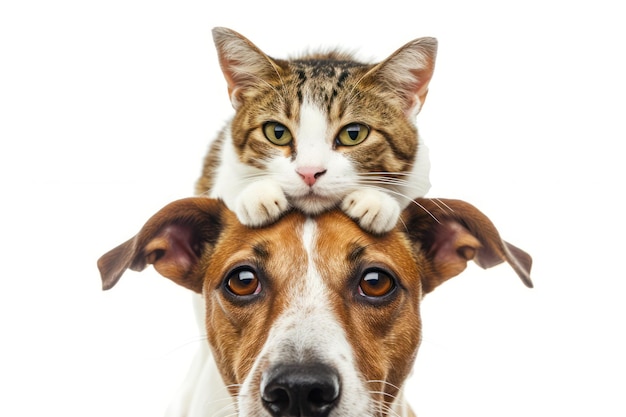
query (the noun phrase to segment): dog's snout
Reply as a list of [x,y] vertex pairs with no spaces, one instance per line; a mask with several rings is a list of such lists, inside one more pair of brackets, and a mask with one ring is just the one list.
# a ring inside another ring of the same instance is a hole
[[294,365],[289,364],[275,366],[263,374],[261,385],[261,395],[264,406],[273,416],[293,416],[326,417],[337,403],[340,393],[340,381],[337,371],[327,365],[321,364]]

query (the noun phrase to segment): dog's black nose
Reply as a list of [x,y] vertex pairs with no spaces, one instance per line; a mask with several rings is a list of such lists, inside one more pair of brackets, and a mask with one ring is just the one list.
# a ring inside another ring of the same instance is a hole
[[297,417],[301,416],[312,417],[326,417],[336,404],[340,394],[340,383],[338,373],[332,368],[323,364],[313,364],[301,365],[287,364],[273,367],[264,373],[261,382],[261,391],[262,401],[265,407],[274,417]]

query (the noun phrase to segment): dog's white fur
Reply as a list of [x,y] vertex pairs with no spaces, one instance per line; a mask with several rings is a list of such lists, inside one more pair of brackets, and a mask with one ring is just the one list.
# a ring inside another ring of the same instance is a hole
[[[166,412],[165,417],[201,416],[205,417],[225,417],[237,415],[235,405],[222,379],[207,343],[201,343],[183,383]],[[205,322],[205,316],[206,306],[202,295],[193,293],[193,304],[196,317],[201,335],[206,333]]]
[[[202,344],[198,349],[182,385],[165,413],[165,417],[231,417],[237,415],[243,416],[256,415],[242,411],[238,414],[235,402],[230,396],[218,370],[208,344]],[[404,389],[401,389],[390,408],[394,417],[410,417],[409,408],[406,404]],[[193,305],[200,332],[205,333],[205,303],[202,295],[193,294]],[[337,414],[341,416],[357,415],[366,416],[368,411],[364,411],[360,414]],[[266,350],[271,351],[272,347],[268,346]],[[332,347],[336,346],[332,341]],[[355,409],[359,410],[359,404]],[[364,408],[361,403],[360,408]]]
[[[507,261],[529,287],[530,256],[501,239],[491,222],[479,211],[464,202],[421,199],[405,210],[401,224],[387,236],[368,235],[339,210],[311,218],[295,212],[275,224],[263,229],[246,229],[221,202],[204,198],[192,198],[173,203],[152,217],[137,236],[104,255],[99,262],[105,289],[111,288],[128,267],[139,271],[151,262],[161,274],[196,292],[195,305],[201,332],[206,333],[209,344],[201,346],[179,393],[167,413],[167,417],[267,417],[286,414],[284,401],[276,407],[267,389],[276,379],[277,370],[286,365],[300,377],[309,378],[308,369],[322,368],[333,377],[335,392],[313,415],[333,417],[411,417],[415,415],[404,398],[402,386],[410,371],[420,340],[419,299],[440,283],[460,273],[471,258],[484,268]],[[248,297],[229,292],[225,286],[242,265],[259,274],[259,291]],[[394,291],[374,299],[363,294],[364,279],[374,270],[396,277]],[[306,389],[297,384],[293,392],[282,390],[280,394],[289,393],[289,416],[312,405],[313,400],[300,394]],[[297,412],[291,395],[307,403]]]

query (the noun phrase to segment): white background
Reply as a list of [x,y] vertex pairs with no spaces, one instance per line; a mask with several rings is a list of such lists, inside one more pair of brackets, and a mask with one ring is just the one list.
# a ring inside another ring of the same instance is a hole
[[481,1],[285,2],[228,0],[219,2],[115,0],[111,1],[8,1],[0,5],[0,307],[0,416],[159,416],[180,382],[200,341],[186,291],[150,271],[126,274],[117,287],[102,293],[95,259],[134,234],[148,217],[169,201],[191,195],[207,145],[232,112],[209,32],[213,26],[228,26],[244,34],[272,56],[283,57],[310,47],[337,45],[356,50],[365,58],[382,59],[412,38],[435,35],[441,42],[437,64],[428,99],[417,121],[432,154],[432,196],[466,199],[489,215],[505,238],[533,255],[535,290],[526,289],[505,265],[485,272],[474,266],[427,297],[423,303],[424,339],[408,391],[419,417],[482,416],[626,416],[625,306],[624,239],[624,163],[626,75],[624,14],[613,1]]

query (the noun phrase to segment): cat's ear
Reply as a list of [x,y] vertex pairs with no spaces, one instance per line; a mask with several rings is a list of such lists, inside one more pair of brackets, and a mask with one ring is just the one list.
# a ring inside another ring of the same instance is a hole
[[214,41],[217,51],[220,65],[228,86],[228,93],[233,106],[236,110],[240,105],[247,89],[261,83],[267,83],[279,76],[281,70],[278,64],[242,35],[228,28],[216,27],[212,32]]
[[178,200],[167,205],[149,219],[137,235],[103,255],[98,261],[98,266],[101,276],[103,289],[108,290],[116,284],[127,269],[141,272],[148,264],[153,264],[158,273],[181,285],[198,293],[202,292],[203,276],[198,266],[202,255],[211,251],[222,230],[222,216],[227,210],[222,201],[201,197]]
[[530,275],[532,259],[526,252],[502,240],[496,228],[487,216],[469,203],[458,200],[420,198],[416,200],[403,211],[401,223],[406,227],[405,232],[418,250],[425,253],[431,266],[430,270],[424,277],[422,282],[424,294],[430,292],[438,285],[462,272],[471,259],[483,268],[489,268],[504,262],[508,263],[527,287],[533,287]]
[[432,77],[434,69],[438,44],[436,38],[424,37],[412,41],[397,50],[385,60],[378,64],[369,71],[368,75],[374,77],[376,81],[388,86],[400,95],[405,113],[408,117],[413,117],[419,113],[427,95],[429,83]]

